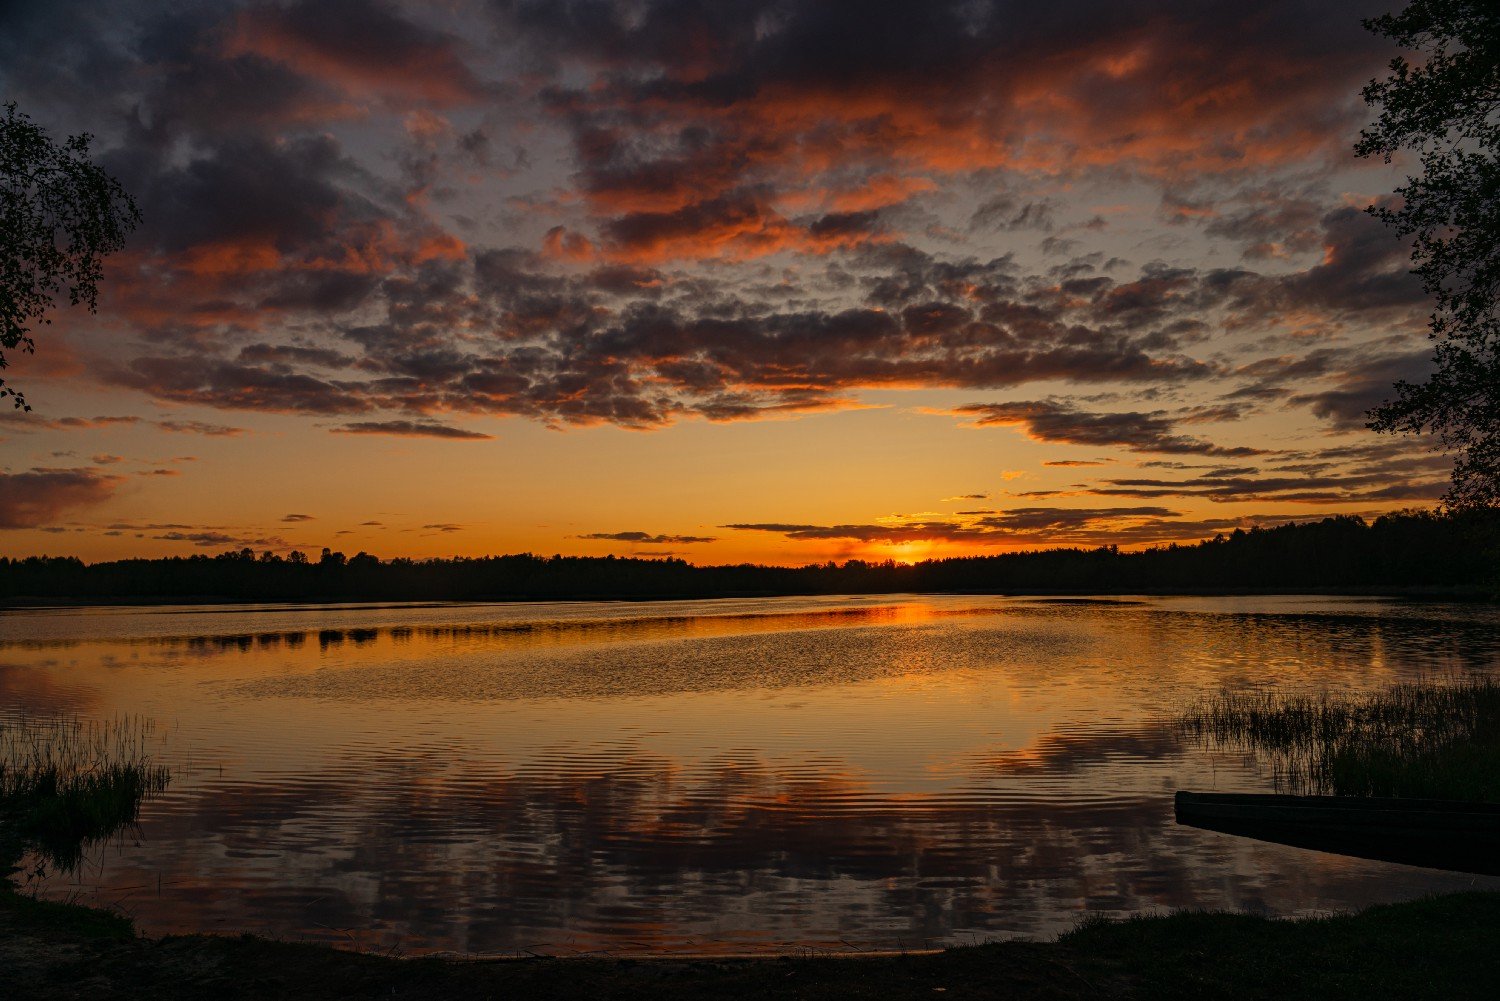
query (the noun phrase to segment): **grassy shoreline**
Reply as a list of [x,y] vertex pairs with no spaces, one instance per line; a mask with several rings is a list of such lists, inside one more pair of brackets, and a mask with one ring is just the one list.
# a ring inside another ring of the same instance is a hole
[[1393,685],[1381,691],[1360,694],[1288,692],[1270,690],[1224,691],[1200,699],[1178,715],[1178,731],[1207,747],[1255,757],[1271,769],[1278,793],[1500,802],[1500,679],[1478,675]]
[[1010,942],[950,949],[937,954],[864,958],[792,957],[757,959],[547,959],[477,963],[430,958],[404,959],[252,937],[175,936],[158,939],[138,937],[129,919],[92,908],[37,900],[0,887],[0,961],[11,996],[20,999],[187,999],[484,998],[612,998],[663,1001],[691,998],[1189,998],[1362,999],[1372,997],[1486,998],[1500,974],[1500,893],[1463,893],[1370,908],[1356,915],[1281,921],[1245,914],[1198,912],[1088,923],[1052,942]]

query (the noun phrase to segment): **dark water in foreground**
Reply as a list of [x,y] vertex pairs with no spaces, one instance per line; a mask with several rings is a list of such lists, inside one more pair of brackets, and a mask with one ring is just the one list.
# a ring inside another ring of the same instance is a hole
[[1322,855],[1175,826],[1170,801],[1176,788],[1269,791],[1269,776],[1241,758],[1213,756],[1180,740],[1165,720],[1182,701],[1205,691],[1270,683],[1350,691],[1422,676],[1500,670],[1500,615],[1492,608],[1329,598],[1153,598],[1119,601],[903,596],[654,603],[48,610],[0,613],[0,714],[62,712],[93,718],[132,714],[156,720],[157,757],[175,770],[169,792],[146,805],[139,830],[102,850],[82,871],[42,882],[43,894],[116,904],[148,931],[240,931],[416,952],[637,952],[924,946],[1063,931],[1086,912],[1123,913],[1184,906],[1246,908],[1298,915],[1469,887],[1500,888],[1500,881]]

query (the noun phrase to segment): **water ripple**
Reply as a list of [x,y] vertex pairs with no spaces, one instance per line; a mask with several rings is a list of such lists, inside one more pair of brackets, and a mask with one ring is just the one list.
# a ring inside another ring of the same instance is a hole
[[234,930],[417,952],[651,952],[917,946],[1062,931],[1088,910],[1116,913],[1175,906],[1244,907],[1307,914],[1475,884],[1471,878],[1327,856],[1174,826],[1170,796],[1179,787],[1258,790],[1270,783],[1251,763],[1184,744],[1165,720],[1184,698],[1220,686],[1372,687],[1411,677],[1500,667],[1500,618],[1485,608],[1326,598],[1148,598],[1098,601],[903,596],[695,602],[54,610],[0,614],[0,710],[154,717],[174,783],[144,810],[139,830],[109,846],[73,879],[43,882],[42,893],[124,903],[147,931]]

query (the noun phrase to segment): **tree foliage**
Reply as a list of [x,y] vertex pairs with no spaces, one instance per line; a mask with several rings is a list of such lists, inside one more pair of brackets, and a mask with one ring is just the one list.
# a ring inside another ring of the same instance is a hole
[[[13,103],[6,103],[0,122],[0,371],[7,366],[5,351],[34,351],[33,330],[47,324],[58,297],[65,294],[70,305],[83,304],[95,311],[104,257],[122,248],[126,236],[142,219],[134,201],[118,183],[89,158],[90,135],[71,136],[60,147]],[[22,394],[0,377],[0,399],[11,396],[15,407],[29,410]]]
[[1396,383],[1397,398],[1372,411],[1370,427],[1382,432],[1434,434],[1455,458],[1453,484],[1445,500],[1454,507],[1493,505],[1500,501],[1500,258],[1500,5],[1493,0],[1414,0],[1401,12],[1365,21],[1365,27],[1418,54],[1414,61],[1400,55],[1391,61],[1389,77],[1371,82],[1362,92],[1367,103],[1380,109],[1379,119],[1362,133],[1355,151],[1361,156],[1381,156],[1388,162],[1402,150],[1416,152],[1422,172],[1397,189],[1398,205],[1372,207],[1371,212],[1413,242],[1413,270],[1436,305],[1429,325],[1435,344],[1435,372],[1426,383]]

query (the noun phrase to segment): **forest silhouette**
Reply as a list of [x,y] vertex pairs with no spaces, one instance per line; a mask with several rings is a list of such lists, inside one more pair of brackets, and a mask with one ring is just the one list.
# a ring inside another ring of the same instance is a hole
[[1124,552],[1115,546],[1051,549],[929,560],[912,564],[853,560],[789,567],[748,564],[698,566],[676,558],[654,558],[519,555],[383,560],[362,552],[352,557],[325,549],[317,559],[244,549],[219,554],[88,563],[72,557],[0,558],[0,601],[51,600],[228,600],[251,601],[367,600],[622,599],[959,591],[1037,593],[1219,592],[1312,589],[1457,589],[1479,593],[1500,589],[1500,511],[1478,510],[1460,513],[1398,512],[1369,521],[1346,515],[1270,528],[1239,529],[1198,543]]

